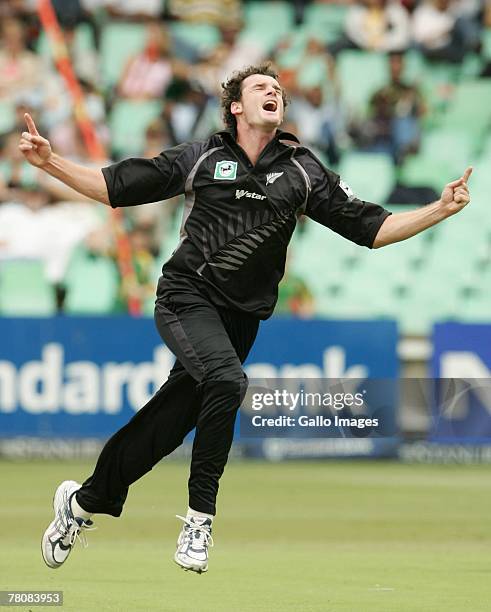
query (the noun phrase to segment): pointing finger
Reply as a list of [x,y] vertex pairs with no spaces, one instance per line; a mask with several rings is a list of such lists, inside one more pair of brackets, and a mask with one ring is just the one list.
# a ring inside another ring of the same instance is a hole
[[468,180],[473,171],[473,169],[472,167],[468,167],[464,173],[463,177],[463,181],[465,184]]
[[25,113],[24,115],[30,134],[33,135],[39,136],[39,134],[35,125],[34,121],[29,113]]

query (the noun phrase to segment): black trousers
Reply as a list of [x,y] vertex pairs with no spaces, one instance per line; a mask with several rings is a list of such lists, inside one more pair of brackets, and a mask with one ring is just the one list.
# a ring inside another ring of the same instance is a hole
[[194,303],[181,303],[178,297],[161,298],[156,302],[155,319],[160,336],[178,358],[167,381],[154,396],[127,424],[111,437],[102,450],[93,473],[83,484],[77,495],[77,501],[86,511],[117,516],[121,514],[129,486],[150,470],[160,460],[180,445],[187,434],[196,426],[189,481],[189,506],[195,510],[215,515],[219,481],[225,466],[232,441],[236,414],[247,388],[247,378],[242,367],[257,334],[259,319],[248,314],[216,307],[200,296]]

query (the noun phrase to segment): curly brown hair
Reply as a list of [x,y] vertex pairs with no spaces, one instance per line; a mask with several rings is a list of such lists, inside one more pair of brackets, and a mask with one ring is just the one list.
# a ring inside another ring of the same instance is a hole
[[[237,125],[236,118],[231,112],[230,108],[232,102],[236,102],[240,101],[242,93],[242,83],[248,77],[256,74],[270,76],[278,81],[278,74],[269,61],[256,66],[248,66],[239,71],[235,71],[229,79],[221,84],[222,88],[221,103],[223,121],[226,127],[235,130]],[[285,109],[289,101],[285,91],[282,87],[282,96]]]

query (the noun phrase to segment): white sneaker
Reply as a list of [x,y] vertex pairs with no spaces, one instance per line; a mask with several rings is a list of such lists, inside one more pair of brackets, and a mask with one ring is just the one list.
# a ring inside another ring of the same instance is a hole
[[92,521],[74,517],[70,505],[71,496],[82,486],[78,483],[70,480],[61,483],[56,490],[53,500],[53,505],[55,517],[44,533],[42,539],[41,547],[43,558],[47,566],[54,569],[59,568],[67,559],[74,545],[77,537],[86,548],[87,544],[83,530],[94,528],[92,526]]
[[175,516],[185,522],[177,542],[177,549],[174,558],[175,562],[184,569],[194,571],[198,573],[205,573],[208,569],[208,546],[213,547],[213,539],[211,535],[212,529],[212,522],[210,518],[188,517],[184,517],[177,515]]

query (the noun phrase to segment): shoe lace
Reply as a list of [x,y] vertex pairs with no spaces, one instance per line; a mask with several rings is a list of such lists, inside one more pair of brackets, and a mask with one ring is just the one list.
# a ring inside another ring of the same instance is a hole
[[83,548],[87,548],[88,544],[85,532],[88,531],[92,531],[97,529],[97,527],[93,526],[93,522],[90,520],[84,521],[80,524],[75,518],[70,526],[69,526],[66,537],[68,537],[70,546],[73,546],[77,538],[83,547]]
[[97,529],[93,524],[93,521],[89,519],[85,520],[75,518],[71,513],[66,506],[58,512],[56,526],[61,535],[61,539],[65,545],[73,546],[77,538],[84,548],[88,548],[88,544],[85,532]]
[[213,538],[209,527],[195,523],[188,518],[177,514],[176,517],[185,523],[185,537],[190,540],[194,540],[193,544],[197,543],[200,548],[213,547],[214,545]]

